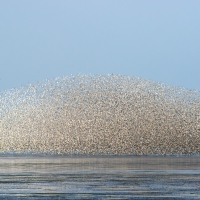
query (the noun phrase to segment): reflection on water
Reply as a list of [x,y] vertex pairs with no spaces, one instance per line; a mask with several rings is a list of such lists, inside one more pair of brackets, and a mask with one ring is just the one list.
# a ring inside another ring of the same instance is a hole
[[92,157],[60,156],[16,156],[0,155],[0,199],[76,199],[92,199],[96,198],[103,199],[130,199],[133,197],[139,199],[160,199],[167,198],[196,199],[200,199],[200,157],[171,157],[123,156],[113,156],[105,157],[99,156]]

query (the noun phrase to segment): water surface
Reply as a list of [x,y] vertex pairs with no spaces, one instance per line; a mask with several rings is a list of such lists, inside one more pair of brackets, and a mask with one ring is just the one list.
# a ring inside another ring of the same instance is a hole
[[171,199],[200,199],[200,156],[185,156],[181,157],[169,156],[164,157],[158,156],[72,156],[34,156],[30,155],[22,156],[0,155],[0,199],[88,199],[92,199],[96,198],[101,199]]

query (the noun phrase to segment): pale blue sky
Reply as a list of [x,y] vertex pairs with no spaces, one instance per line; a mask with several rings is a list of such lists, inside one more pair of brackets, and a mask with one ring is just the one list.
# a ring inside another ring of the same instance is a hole
[[34,83],[55,77],[73,74],[106,74],[110,73],[137,76],[177,86],[183,86],[190,89],[195,89],[200,88],[200,0],[102,0],[6,0],[0,0],[0,90],[15,88],[30,83]]

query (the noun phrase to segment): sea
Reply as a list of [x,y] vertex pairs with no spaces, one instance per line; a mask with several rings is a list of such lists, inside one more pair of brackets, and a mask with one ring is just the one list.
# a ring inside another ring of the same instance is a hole
[[158,199],[200,199],[200,156],[146,156],[93,156],[85,155],[81,156],[75,155],[46,155],[42,154],[37,155],[23,154],[0,154],[0,200],[14,200],[23,199],[34,200],[39,199],[46,200],[83,199]]

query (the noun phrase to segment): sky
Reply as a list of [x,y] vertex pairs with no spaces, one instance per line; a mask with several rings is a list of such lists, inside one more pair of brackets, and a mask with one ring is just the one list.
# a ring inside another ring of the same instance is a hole
[[28,0],[0,0],[0,91],[7,90],[25,85],[59,77],[80,74],[120,74],[139,77],[176,86],[181,86],[190,89],[200,89],[200,1],[198,0],[153,0]]

